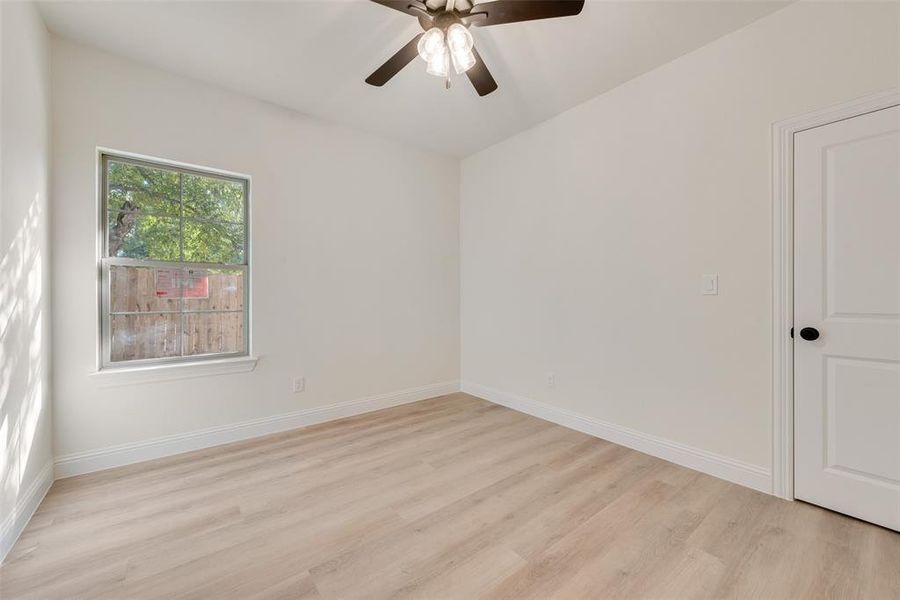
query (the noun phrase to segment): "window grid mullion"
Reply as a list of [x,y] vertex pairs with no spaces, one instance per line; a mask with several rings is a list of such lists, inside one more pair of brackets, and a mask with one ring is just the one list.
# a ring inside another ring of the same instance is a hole
[[180,210],[179,229],[179,257],[181,263],[185,262],[184,249],[184,190],[184,177],[183,173],[179,173],[179,206]]
[[107,314],[111,316],[149,315],[174,315],[183,313],[186,314],[216,314],[239,313],[244,313],[243,309],[186,309],[182,310],[174,310],[128,311],[111,311]]
[[[185,357],[185,336],[186,318],[184,310],[184,266],[179,270],[179,306],[180,310],[179,319],[180,325],[179,332],[179,355]],[[184,248],[185,246],[184,233],[184,173],[179,173],[179,195],[180,211],[179,232],[180,260],[183,264],[185,260]]]
[[186,262],[118,257],[109,257],[102,260],[108,264],[116,266],[151,268],[181,268],[206,269],[213,270],[217,269],[226,270],[236,270],[247,271],[248,265],[244,263],[218,263]]

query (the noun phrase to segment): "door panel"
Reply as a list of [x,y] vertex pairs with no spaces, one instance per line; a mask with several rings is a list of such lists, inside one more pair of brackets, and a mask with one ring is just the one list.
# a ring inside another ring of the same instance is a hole
[[821,335],[816,341],[795,340],[795,497],[900,530],[900,107],[894,107],[797,133],[794,140],[795,192],[795,328],[816,327]]
[[827,284],[826,316],[885,316],[900,317],[900,238],[897,231],[900,220],[900,177],[896,177],[900,148],[900,132],[892,131],[862,139],[833,145],[824,149],[824,185],[827,265],[826,279]]
[[826,357],[827,372],[825,421],[828,426],[825,439],[827,468],[854,472],[863,477],[870,477],[900,484],[900,452],[886,452],[884,447],[879,446],[879,441],[900,439],[900,368],[897,363]]

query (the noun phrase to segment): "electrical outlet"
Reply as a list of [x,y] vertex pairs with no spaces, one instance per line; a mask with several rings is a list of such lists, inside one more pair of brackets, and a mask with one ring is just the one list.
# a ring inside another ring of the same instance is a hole
[[553,390],[556,386],[556,374],[554,373],[549,373],[546,380],[547,382],[547,387]]
[[297,377],[293,379],[293,383],[292,388],[294,393],[300,393],[305,391],[305,377],[301,376],[302,377]]

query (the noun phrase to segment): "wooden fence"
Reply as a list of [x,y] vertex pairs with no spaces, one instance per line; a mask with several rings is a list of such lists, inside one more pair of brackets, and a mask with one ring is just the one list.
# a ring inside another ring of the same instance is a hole
[[239,270],[195,270],[185,275],[180,269],[159,269],[140,267],[112,266],[110,270],[110,297],[111,361],[117,361],[234,352],[240,352],[244,346],[244,283],[243,272]]

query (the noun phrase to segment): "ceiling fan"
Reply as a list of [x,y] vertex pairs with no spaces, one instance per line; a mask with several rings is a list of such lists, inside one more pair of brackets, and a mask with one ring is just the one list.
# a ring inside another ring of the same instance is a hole
[[497,90],[497,84],[475,48],[472,36],[468,30],[469,26],[483,27],[525,21],[577,15],[583,8],[584,0],[503,0],[474,4],[472,0],[371,0],[377,3],[418,18],[419,23],[424,31],[416,36],[370,75],[365,81],[372,86],[383,86],[418,55],[428,63],[427,73],[444,78],[446,87],[450,87],[450,67],[458,74],[465,72],[480,97]]

